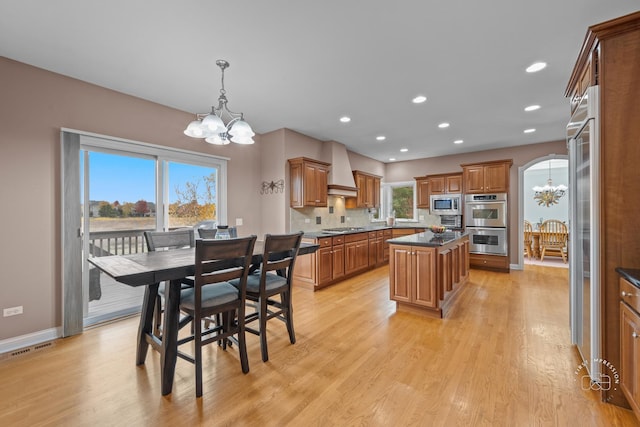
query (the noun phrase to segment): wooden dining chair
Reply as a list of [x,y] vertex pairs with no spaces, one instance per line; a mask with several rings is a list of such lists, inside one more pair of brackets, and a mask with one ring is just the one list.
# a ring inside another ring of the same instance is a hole
[[532,235],[533,229],[531,223],[525,219],[524,224],[524,250],[526,255],[528,259],[531,259],[533,239]]
[[[180,229],[169,231],[145,231],[144,235],[147,246],[149,252],[155,251],[176,249],[195,246],[195,238],[193,229]],[[156,306],[154,312],[154,330],[153,334],[157,336],[161,336],[162,304],[162,300],[165,294],[165,283],[158,283],[158,296],[156,299]],[[186,277],[181,280],[183,289],[193,287],[194,283],[193,277]]]
[[[202,396],[202,346],[223,341],[225,345],[232,336],[236,334],[241,365],[243,374],[249,372],[249,368],[245,337],[245,310],[247,277],[251,262],[256,235],[243,238],[220,240],[197,240],[195,259],[195,287],[181,291],[180,310],[191,318],[193,327],[190,335],[178,341],[178,357],[194,364],[196,373],[196,397]],[[202,329],[202,319],[215,317],[219,315],[223,318],[221,324],[207,329]],[[193,341],[193,355],[181,351],[180,346]],[[235,286],[228,282],[234,280]]]
[[[285,322],[291,344],[296,342],[293,320],[292,295],[292,287],[293,271],[303,232],[277,235],[266,234],[264,240],[264,249],[262,257],[262,263],[258,271],[248,276],[247,283],[247,300],[254,302],[257,310],[246,315],[246,323],[258,321],[258,329],[246,327],[247,332],[260,336],[262,358],[264,362],[268,361],[267,332],[267,320],[278,319]],[[237,286],[237,282],[233,281],[231,283]]]
[[567,247],[568,237],[567,226],[561,221],[552,219],[544,221],[540,227],[540,240],[541,256],[540,260],[543,261],[545,256],[553,254],[561,256],[565,264],[567,261]]

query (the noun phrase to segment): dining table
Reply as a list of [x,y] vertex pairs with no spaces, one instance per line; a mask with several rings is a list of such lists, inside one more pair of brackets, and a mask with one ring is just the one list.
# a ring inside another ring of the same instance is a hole
[[[145,290],[137,336],[136,365],[144,365],[149,345],[160,353],[161,375],[161,390],[163,396],[171,394],[178,352],[177,347],[180,316],[180,297],[182,278],[195,275],[195,248],[183,248],[173,250],[145,252],[126,255],[117,255],[88,258],[89,262],[118,282],[132,287],[145,286]],[[165,302],[162,337],[153,334],[153,316],[160,282],[169,282],[168,289],[165,293]],[[258,240],[255,244],[251,263],[254,270],[262,261],[264,241]],[[318,248],[318,244],[302,243],[297,255],[313,254]]]

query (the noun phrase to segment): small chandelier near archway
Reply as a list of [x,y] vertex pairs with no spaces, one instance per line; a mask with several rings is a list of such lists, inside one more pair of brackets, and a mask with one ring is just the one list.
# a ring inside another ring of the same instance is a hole
[[549,168],[549,172],[548,177],[547,184],[542,187],[538,186],[534,186],[533,189],[535,191],[534,200],[536,200],[539,205],[544,205],[548,207],[558,203],[560,198],[564,196],[568,188],[564,185],[553,186],[551,176],[551,161],[548,162]]
[[[220,95],[218,99],[219,103],[217,108],[213,106],[210,113],[200,113],[196,114],[196,120],[190,122],[184,132],[185,135],[195,138],[204,138],[206,142],[216,145],[226,145],[232,142],[240,144],[253,144],[254,140],[252,138],[255,134],[247,122],[243,118],[243,113],[236,113],[229,110],[227,104],[226,92],[224,88],[224,71],[230,64],[225,60],[217,60],[216,64],[222,71]],[[226,125],[223,119],[227,120]]]

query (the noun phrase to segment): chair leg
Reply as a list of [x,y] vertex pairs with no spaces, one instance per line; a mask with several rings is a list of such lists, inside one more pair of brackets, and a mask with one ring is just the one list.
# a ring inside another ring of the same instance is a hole
[[544,257],[546,249],[544,246],[541,251],[541,254],[540,261],[543,261],[544,259]]
[[192,321],[194,332],[194,351],[196,382],[196,397],[201,397],[203,393],[202,376],[202,346],[201,342],[202,338],[201,332],[202,324],[201,319],[196,315],[193,322]]
[[242,372],[245,374],[249,372],[249,366],[247,350],[246,345],[246,336],[245,332],[244,319],[240,320],[240,316],[244,316],[244,314],[238,313],[238,348],[241,364]]
[[153,331],[153,335],[159,337],[161,334],[161,330],[162,308],[162,299],[160,295],[157,295],[155,303],[154,318]]
[[296,341],[292,315],[293,311],[292,308],[291,291],[281,293],[281,298],[285,312],[284,311],[286,324],[291,344],[295,344]]
[[260,297],[259,306],[259,333],[261,345],[261,349],[262,357],[263,362],[268,362],[267,334],[267,315],[268,317],[267,308],[267,297]]

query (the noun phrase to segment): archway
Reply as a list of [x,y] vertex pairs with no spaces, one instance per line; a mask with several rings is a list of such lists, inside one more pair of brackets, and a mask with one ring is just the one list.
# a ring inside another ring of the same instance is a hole
[[568,223],[569,217],[569,204],[568,195],[564,196],[557,205],[550,207],[537,204],[533,197],[533,185],[543,186],[550,176],[555,185],[563,184],[569,187],[568,164],[568,155],[549,154],[532,160],[518,169],[518,234],[518,262],[515,269],[524,269],[524,219],[528,220],[534,225],[540,222],[540,218],[545,219],[560,219]]

